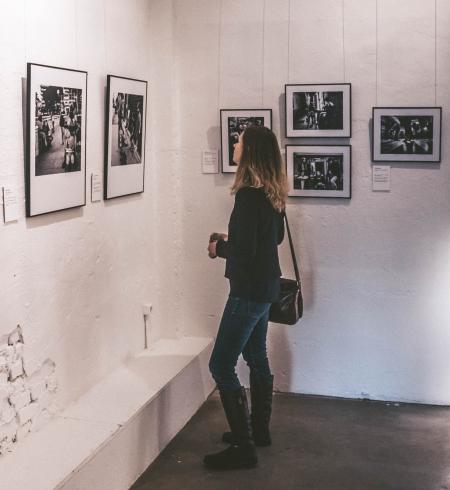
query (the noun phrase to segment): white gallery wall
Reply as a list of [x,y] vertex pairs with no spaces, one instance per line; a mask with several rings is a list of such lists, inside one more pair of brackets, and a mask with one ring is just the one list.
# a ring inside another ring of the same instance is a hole
[[[444,0],[181,0],[173,3],[180,133],[179,172],[182,180],[184,245],[183,272],[183,312],[185,332],[211,336],[216,332],[228,291],[223,262],[207,259],[205,249],[209,231],[225,231],[234,199],[228,193],[234,176],[200,174],[200,149],[219,148],[219,109],[273,108],[274,129],[282,144],[293,142],[284,138],[284,83],[352,83],[353,131],[351,140],[353,161],[352,199],[346,200],[289,198],[288,213],[301,266],[305,303],[304,317],[296,327],[271,325],[269,335],[269,353],[277,391],[444,404],[450,403],[450,192],[449,144],[450,70],[450,3]],[[443,106],[442,164],[392,164],[391,192],[373,192],[369,129],[372,106]],[[293,277],[287,241],[281,250],[283,272]],[[241,364],[240,372],[244,381],[246,370]],[[295,140],[312,144],[313,139]],[[323,144],[348,141],[335,139]]]
[[[149,345],[162,336],[174,336],[178,313],[175,286],[167,296],[164,289],[177,272],[177,246],[167,246],[167,240],[174,240],[170,220],[178,213],[176,190],[169,182],[172,178],[173,114],[171,8],[159,9],[148,0],[79,0],[72,2],[65,0],[1,0],[0,41],[3,48],[0,53],[0,86],[2,105],[0,117],[0,186],[15,188],[21,205],[18,222],[0,225],[0,427],[14,423],[14,414],[5,397],[11,386],[1,389],[7,383],[14,382],[14,388],[30,401],[28,385],[37,381],[47,383],[51,373],[53,397],[32,400],[33,414],[38,410],[58,410],[84,392],[126,358],[144,348],[144,322],[141,305],[150,302],[153,306],[148,335]],[[27,61],[88,71],[87,122],[87,205],[81,208],[25,219],[24,187],[23,88]],[[145,193],[101,202],[90,203],[90,177],[92,172],[103,172],[105,92],[107,74],[149,80],[147,131]],[[13,340],[19,338],[15,330],[18,324],[21,329],[23,342],[8,346],[11,332]],[[7,380],[7,368],[14,364],[14,380]],[[27,401],[22,398],[14,408],[18,414]]]
[[[19,382],[39,376],[54,395],[55,407],[63,408],[126,358],[144,348],[143,303],[152,303],[148,341],[184,335],[215,336],[228,291],[223,262],[207,259],[206,247],[210,231],[225,231],[234,199],[228,193],[234,176],[201,174],[201,149],[220,148],[219,108],[272,108],[275,131],[284,145],[284,83],[351,82],[353,97],[353,195],[351,200],[289,199],[288,211],[301,264],[305,301],[305,315],[297,327],[270,326],[269,351],[277,391],[450,404],[450,339],[448,298],[450,291],[450,228],[448,114],[450,99],[450,6],[446,0],[231,0],[30,0],[0,1],[0,84],[2,107],[0,114],[0,185],[16,189],[21,203],[19,221],[0,225],[0,352],[6,352]],[[88,71],[87,138],[87,206],[25,220],[24,190],[23,85],[28,61]],[[89,179],[92,172],[103,172],[105,88],[107,73],[149,80],[145,193],[91,204]],[[374,193],[371,189],[369,122],[372,105],[436,105],[443,106],[443,159],[440,165],[393,165],[391,193]],[[290,256],[285,242],[281,250],[283,271],[291,275]],[[14,417],[0,390],[0,412]],[[1,376],[3,359],[0,353],[0,383],[8,381]],[[24,400],[17,400],[17,408],[23,409]]]

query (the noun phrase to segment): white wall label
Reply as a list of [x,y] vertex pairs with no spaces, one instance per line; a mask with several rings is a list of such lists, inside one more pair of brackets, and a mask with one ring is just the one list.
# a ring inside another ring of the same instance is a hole
[[218,150],[216,149],[214,150],[203,150],[202,155],[202,173],[219,173],[218,162]]
[[19,209],[18,208],[18,198],[16,193],[12,188],[3,187],[2,193],[3,195],[3,214],[5,223],[18,220]]
[[102,190],[101,177],[99,173],[92,173],[91,176],[91,202],[96,202],[101,201],[102,197]]
[[391,167],[387,165],[373,165],[373,191],[390,191],[391,183]]

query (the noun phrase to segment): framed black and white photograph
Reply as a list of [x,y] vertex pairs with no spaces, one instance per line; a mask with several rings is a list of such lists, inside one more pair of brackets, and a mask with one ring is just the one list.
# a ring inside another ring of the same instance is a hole
[[286,84],[285,86],[286,137],[351,137],[351,83],[341,84]]
[[27,63],[27,123],[25,180],[26,190],[26,212],[28,217],[85,205],[86,201],[86,122],[87,72],[31,63]]
[[106,141],[104,169],[105,177],[104,198],[109,199],[121,196],[144,192],[145,150],[146,130],[147,81],[139,80],[123,77],[108,75],[107,79],[106,132],[105,141]]
[[222,158],[222,173],[235,173],[237,169],[237,165],[233,160],[234,145],[238,142],[239,136],[247,127],[252,125],[257,126],[264,126],[272,130],[272,109],[239,109],[235,110],[225,109],[220,110],[221,120],[221,136]]
[[286,145],[286,157],[287,175],[290,189],[289,196],[294,197],[318,197],[351,198],[351,145],[338,145],[334,146],[328,145],[315,146],[311,145]]
[[376,162],[423,162],[436,163],[441,161],[441,131],[442,111],[441,107],[421,107],[417,108],[409,107],[374,107],[372,121],[372,159]]

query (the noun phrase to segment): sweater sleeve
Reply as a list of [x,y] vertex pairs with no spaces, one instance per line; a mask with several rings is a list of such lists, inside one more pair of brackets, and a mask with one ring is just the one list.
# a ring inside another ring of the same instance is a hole
[[235,231],[233,239],[226,242],[225,246],[218,246],[222,253],[226,248],[227,257],[233,257],[234,261],[244,267],[250,264],[253,260],[256,254],[257,244],[258,204],[258,193],[254,189],[248,188],[243,188],[236,192],[234,214],[235,212]]
[[228,256],[228,241],[226,241],[222,239],[221,239],[217,241],[216,248],[216,252],[217,256],[221,257],[226,259]]
[[278,238],[278,245],[280,245],[283,241],[285,234],[285,227],[284,212],[282,212],[281,215],[281,220],[279,221]]

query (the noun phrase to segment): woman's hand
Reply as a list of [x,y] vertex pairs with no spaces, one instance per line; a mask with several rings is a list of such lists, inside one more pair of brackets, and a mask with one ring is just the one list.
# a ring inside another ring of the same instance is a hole
[[228,238],[228,236],[227,234],[214,232],[210,236],[210,242],[215,241],[221,240],[225,240],[225,242]]
[[208,251],[208,256],[211,258],[215,258],[217,257],[216,248],[217,241],[210,241],[207,249]]
[[208,254],[210,258],[216,258],[217,256],[216,246],[218,240],[222,240],[227,241],[228,239],[228,235],[224,233],[219,233],[215,232],[211,234],[209,239]]

